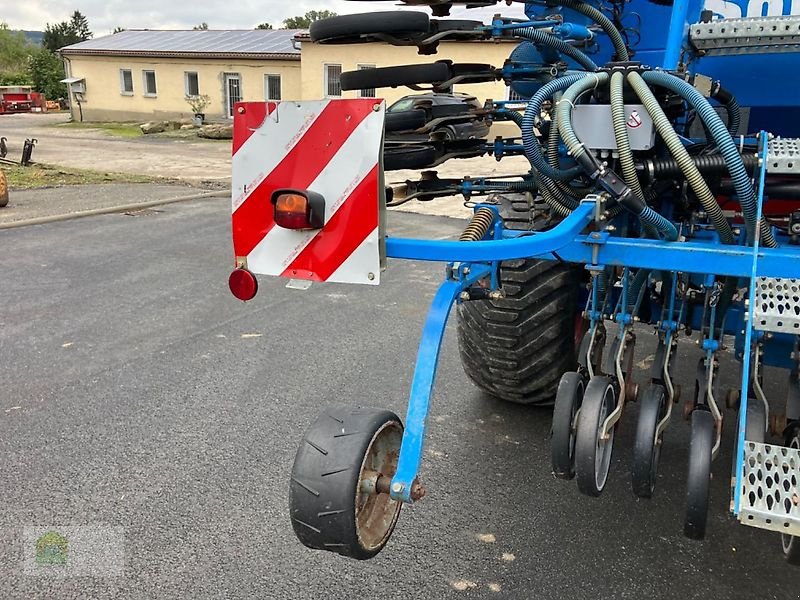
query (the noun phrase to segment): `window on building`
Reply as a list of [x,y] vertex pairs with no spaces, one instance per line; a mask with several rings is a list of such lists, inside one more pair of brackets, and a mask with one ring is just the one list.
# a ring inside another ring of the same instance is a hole
[[265,100],[270,101],[279,101],[282,99],[281,94],[281,75],[267,74],[265,77]]
[[[361,89],[359,93],[359,97],[366,98],[372,98],[376,97],[376,90],[373,86],[373,88],[367,88]],[[360,64],[356,67],[360,70],[372,69],[376,68],[376,65],[372,64]]]
[[145,70],[147,71],[143,71],[144,93],[145,96],[157,96],[156,75],[155,71]]
[[120,69],[120,88],[121,94],[126,95],[133,95],[134,89],[133,84],[133,80],[132,71],[129,69]]
[[341,78],[342,68],[341,64],[326,64],[324,68],[324,88],[326,97],[339,97],[342,95],[341,82]]
[[200,96],[199,87],[199,80],[197,72],[185,72],[185,92],[186,96]]

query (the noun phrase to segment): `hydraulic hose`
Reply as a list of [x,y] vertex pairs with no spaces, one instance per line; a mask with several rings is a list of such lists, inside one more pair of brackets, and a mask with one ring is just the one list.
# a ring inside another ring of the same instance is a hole
[[616,27],[606,15],[596,8],[580,0],[557,0],[557,4],[576,11],[591,19],[599,25],[608,36],[614,47],[617,61],[628,61],[630,58],[624,39],[619,31]]
[[599,68],[589,57],[577,48],[561,39],[536,28],[528,27],[509,29],[510,34],[530,41],[536,44],[547,46],[571,58],[587,71],[595,71]]
[[731,245],[734,241],[732,229],[719,204],[686,150],[680,138],[674,130],[669,120],[643,78],[636,71],[628,74],[628,81],[651,117],[657,130],[681,169],[691,188],[697,196],[719,234],[722,243]]
[[543,155],[539,143],[534,134],[534,129],[540,116],[543,102],[549,99],[558,92],[566,89],[571,85],[585,77],[585,74],[569,74],[549,82],[540,88],[531,98],[527,106],[520,125],[522,136],[524,151],[533,168],[541,174],[554,180],[567,181],[573,179],[583,171],[579,166],[563,170],[555,168],[549,164]]
[[[730,134],[717,113],[704,97],[691,85],[679,78],[663,72],[649,71],[640,76],[649,84],[665,88],[678,94],[694,108],[701,120],[705,123],[725,160],[735,187],[737,198],[742,208],[749,241],[754,240],[757,210],[757,203],[755,191],[748,176],[741,156]],[[776,247],[777,245],[769,226],[763,219],[759,225],[761,233],[761,243],[767,247]]]
[[573,129],[571,121],[571,111],[579,96],[591,89],[607,83],[610,75],[606,72],[588,74],[567,88],[555,108],[557,124],[562,138],[566,145],[569,153],[592,179],[598,179],[601,186],[610,193],[626,208],[638,216],[645,225],[654,227],[664,239],[676,240],[678,236],[675,226],[667,219],[646,205],[643,196],[637,195],[612,172],[599,164],[594,156],[588,152]]

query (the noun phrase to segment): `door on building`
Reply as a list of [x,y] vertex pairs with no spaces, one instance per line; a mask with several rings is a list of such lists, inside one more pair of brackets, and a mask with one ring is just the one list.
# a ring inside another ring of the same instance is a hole
[[228,116],[233,118],[234,105],[243,100],[242,94],[241,77],[239,73],[224,73],[224,82],[226,98],[226,105]]

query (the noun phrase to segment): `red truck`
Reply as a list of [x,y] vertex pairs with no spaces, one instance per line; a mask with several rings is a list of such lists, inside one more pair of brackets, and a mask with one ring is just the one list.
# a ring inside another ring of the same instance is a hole
[[0,114],[7,113],[16,113],[31,112],[33,106],[32,89],[27,86],[0,86]]

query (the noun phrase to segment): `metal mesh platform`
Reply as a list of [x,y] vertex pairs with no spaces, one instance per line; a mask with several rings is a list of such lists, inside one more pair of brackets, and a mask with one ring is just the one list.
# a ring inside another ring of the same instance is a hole
[[800,334],[800,280],[794,279],[759,277],[757,281],[756,296],[756,304],[754,308],[754,328],[760,330],[785,333]]
[[768,154],[767,169],[771,174],[778,173],[800,173],[800,140],[793,138],[781,138],[779,137],[768,141]]
[[704,23],[696,23],[690,26],[691,41],[694,46],[708,54],[743,54],[789,52],[796,52],[800,44],[800,16],[771,16],[769,17],[750,17],[735,19],[725,19]]
[[800,480],[800,450],[792,448],[749,442],[745,443],[744,470],[741,482],[742,488],[739,519],[743,524],[793,535],[800,535],[800,492],[797,485]]

